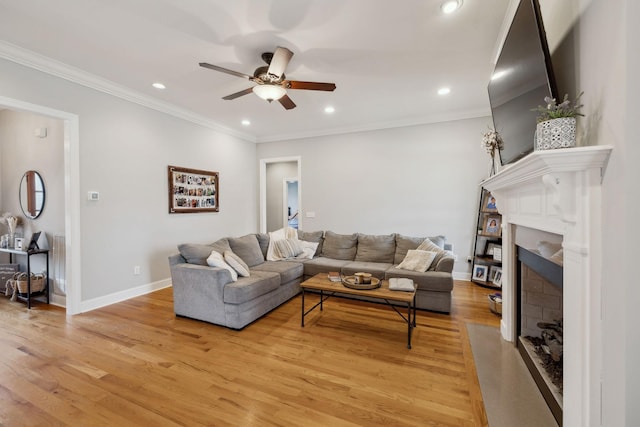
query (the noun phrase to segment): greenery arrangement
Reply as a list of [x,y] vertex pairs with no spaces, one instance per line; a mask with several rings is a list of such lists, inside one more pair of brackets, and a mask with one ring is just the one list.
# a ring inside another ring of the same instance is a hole
[[534,111],[538,112],[537,123],[559,118],[565,118],[583,116],[579,111],[583,106],[579,101],[584,92],[581,92],[576,98],[574,102],[569,101],[568,94],[565,95],[562,103],[557,104],[555,98],[545,97],[546,106],[539,106]]

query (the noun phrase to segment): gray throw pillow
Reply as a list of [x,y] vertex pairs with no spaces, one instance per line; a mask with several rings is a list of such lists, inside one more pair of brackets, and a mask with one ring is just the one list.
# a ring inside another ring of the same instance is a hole
[[224,254],[224,252],[231,249],[227,238],[222,238],[211,244],[211,246],[215,251],[221,253],[219,254]]
[[318,243],[318,245],[314,256],[319,256],[322,252],[323,245],[324,239],[324,232],[322,231],[306,232],[302,230],[298,230],[298,236],[299,240],[303,240],[309,242]]
[[268,233],[257,233],[256,236],[259,243],[260,248],[263,254],[263,258],[266,260],[269,243],[270,238]]
[[[399,264],[403,261],[407,254],[408,250],[416,249],[425,239],[425,237],[411,237],[398,234],[396,236],[396,248],[393,264]],[[439,247],[439,248],[444,249],[445,237],[440,235],[427,238]]]
[[178,249],[180,253],[187,262],[187,263],[207,266],[207,259],[211,253],[214,249],[211,245],[195,244],[188,243],[178,245]]
[[325,257],[341,260],[354,260],[357,248],[357,234],[345,235],[338,234],[330,231],[326,231],[322,251],[322,255]]
[[236,238],[228,238],[230,247],[234,254],[238,256],[250,267],[252,267],[264,263],[265,259],[261,249],[257,238],[255,234],[251,234]]
[[358,234],[358,238],[357,251],[355,261],[362,262],[374,262],[393,263],[396,246],[395,234],[387,235],[376,235]]

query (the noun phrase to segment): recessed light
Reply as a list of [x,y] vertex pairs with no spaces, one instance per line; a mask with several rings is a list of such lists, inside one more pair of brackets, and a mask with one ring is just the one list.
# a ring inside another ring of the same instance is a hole
[[445,14],[449,14],[454,12],[462,6],[463,1],[461,0],[450,0],[445,2],[441,5],[441,9]]
[[332,106],[327,106],[326,108],[325,106],[324,112],[328,114],[331,114],[335,112],[335,108]]
[[450,93],[451,92],[450,88],[446,87],[442,87],[444,88],[440,88],[437,93],[440,95],[446,95]]
[[155,82],[157,83],[153,83],[152,86],[157,89],[165,89],[166,87],[165,85],[159,82]]
[[250,120],[247,119],[243,119],[241,122],[242,125],[245,126],[249,126],[251,124]]

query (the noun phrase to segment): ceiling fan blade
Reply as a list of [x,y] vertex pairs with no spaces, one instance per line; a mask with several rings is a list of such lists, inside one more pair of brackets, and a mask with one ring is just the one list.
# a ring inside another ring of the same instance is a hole
[[336,88],[336,84],[332,83],[310,82],[298,81],[290,81],[288,80],[282,83],[285,88],[292,89],[316,90],[323,91],[334,91]]
[[282,47],[278,47],[274,53],[269,66],[268,70],[268,74],[275,76],[278,78],[282,77],[283,74],[290,60],[293,55],[293,52],[286,48]]
[[201,62],[203,63],[199,63],[200,66],[206,68],[213,70],[222,72],[228,74],[252,80],[254,79],[254,77],[243,73],[231,70],[214,65],[207,63]]
[[253,87],[251,87],[244,90],[228,95],[222,98],[222,99],[227,100],[232,100],[247,94],[252,93],[253,89]]
[[283,96],[278,100],[285,109],[289,110],[297,107],[296,106],[296,105],[286,94]]

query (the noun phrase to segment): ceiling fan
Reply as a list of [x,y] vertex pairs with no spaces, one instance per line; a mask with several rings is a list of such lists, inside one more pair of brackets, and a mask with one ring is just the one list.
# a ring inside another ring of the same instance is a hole
[[261,55],[261,58],[269,65],[258,67],[254,72],[253,76],[207,63],[203,62],[198,64],[202,67],[240,77],[245,78],[257,84],[257,85],[235,93],[223,97],[224,100],[232,100],[249,93],[253,92],[261,98],[269,102],[277,99],[286,110],[295,108],[296,104],[288,97],[286,89],[298,89],[328,91],[333,91],[337,86],[333,83],[308,82],[291,80],[287,80],[284,72],[293,54],[289,49],[282,47],[277,47],[274,53],[266,52]]

